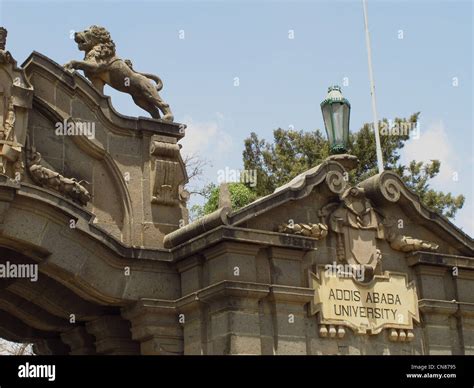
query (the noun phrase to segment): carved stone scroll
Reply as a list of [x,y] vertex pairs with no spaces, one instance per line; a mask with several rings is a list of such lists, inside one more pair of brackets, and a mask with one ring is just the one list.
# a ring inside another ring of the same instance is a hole
[[329,171],[326,176],[326,182],[328,187],[333,193],[338,194],[342,194],[346,188],[347,182],[342,173],[338,171]]
[[184,190],[183,185],[186,178],[183,172],[183,167],[180,161],[179,153],[180,149],[179,145],[174,142],[170,139],[158,136],[154,136],[151,141],[150,148],[150,154],[152,158],[152,198],[151,202],[155,204],[170,206],[177,206],[181,203],[186,201],[188,197],[188,193]]

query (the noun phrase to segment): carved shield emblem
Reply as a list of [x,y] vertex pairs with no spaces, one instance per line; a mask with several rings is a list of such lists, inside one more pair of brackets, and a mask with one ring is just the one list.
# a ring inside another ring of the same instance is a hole
[[367,265],[370,266],[375,267],[377,263],[377,250],[375,242],[376,236],[376,231],[372,229],[365,230],[363,229],[357,229],[346,227],[344,232],[345,240],[345,246],[346,260],[351,264]]

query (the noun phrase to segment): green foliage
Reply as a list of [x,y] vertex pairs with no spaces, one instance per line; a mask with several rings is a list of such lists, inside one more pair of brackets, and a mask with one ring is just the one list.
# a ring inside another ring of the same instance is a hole
[[329,145],[319,130],[312,132],[306,133],[302,131],[290,130],[284,130],[280,128],[274,131],[274,143],[271,144],[259,139],[257,135],[252,132],[249,138],[245,139],[245,148],[243,152],[244,170],[257,170],[257,184],[254,190],[258,196],[263,196],[273,192],[275,188],[284,184],[300,173],[318,164],[329,155]]
[[409,165],[404,168],[402,178],[407,185],[420,196],[423,203],[440,214],[444,214],[446,217],[451,218],[455,216],[456,211],[464,206],[465,197],[462,195],[454,196],[450,193],[445,194],[444,192],[432,190],[429,186],[428,181],[437,175],[440,169],[440,162],[437,160],[432,160],[431,163],[425,163],[412,161]]
[[[207,214],[205,210],[206,202],[205,206],[196,204],[191,207],[190,210],[190,220],[191,222]],[[199,194],[204,197],[208,201],[211,196],[212,192],[219,188],[214,184],[212,183],[207,185],[203,188],[203,189],[199,191]]]
[[[329,156],[329,144],[320,130],[309,132],[293,130],[286,130],[279,128],[273,132],[273,144],[261,139],[253,132],[244,142],[243,161],[245,170],[257,170],[257,185],[253,189],[259,197],[272,193],[276,188],[286,183],[299,174],[317,165]],[[385,168],[393,170],[399,174],[407,185],[420,196],[422,202],[435,211],[448,217],[454,217],[455,213],[464,205],[464,195],[454,196],[450,193],[446,194],[429,188],[429,180],[435,177],[439,172],[440,164],[438,160],[427,163],[413,161],[407,166],[400,164],[400,152],[409,137],[409,133],[401,134],[381,135],[381,145]],[[365,124],[359,131],[350,133],[348,148],[348,152],[358,157],[360,162],[359,167],[350,174],[350,180],[353,184],[364,180],[377,173],[377,164],[375,138],[371,124]],[[419,117],[419,112],[407,118],[396,118],[390,129],[388,120],[384,119],[379,125],[389,129],[393,133],[403,122],[415,127]]]
[[[230,183],[228,184],[231,201],[232,209],[236,210],[252,202],[257,199],[257,194],[244,184],[242,183]],[[198,205],[194,205],[190,211],[193,215],[192,219],[197,219],[218,209],[219,197],[219,187],[213,184],[206,186],[204,195],[208,201],[202,206]]]
[[[364,180],[378,172],[377,165],[375,138],[372,125],[366,124],[357,132],[350,134],[349,153],[357,156],[360,162],[359,166],[353,175],[357,182]],[[409,133],[397,135],[380,135],[381,146],[384,164],[384,168],[388,169],[392,169],[400,167],[399,163],[400,155],[400,150],[404,147],[404,143],[409,139]],[[409,118],[398,118],[394,120],[393,127],[398,126],[402,123],[411,123],[416,126],[419,116],[419,112],[414,114]],[[388,126],[388,120],[385,119],[380,122],[379,126],[384,125]]]

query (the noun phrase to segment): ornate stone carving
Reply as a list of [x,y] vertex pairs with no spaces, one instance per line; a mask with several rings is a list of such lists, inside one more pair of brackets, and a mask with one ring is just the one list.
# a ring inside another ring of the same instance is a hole
[[434,251],[438,249],[439,246],[435,243],[419,239],[408,236],[397,234],[389,234],[387,238],[389,242],[392,249],[399,251],[406,252],[410,252],[424,250],[430,250]]
[[334,154],[336,155],[331,155],[325,160],[335,161],[342,165],[346,171],[351,171],[357,167],[359,163],[359,161],[357,157],[353,155],[347,154]]
[[313,224],[309,223],[310,224],[300,223],[289,223],[278,226],[278,232],[282,233],[286,233],[305,236],[306,237],[310,237],[314,238],[318,240],[324,239],[327,235],[328,229],[327,225],[320,223]]
[[[0,141],[3,141],[2,148],[2,156],[0,160],[0,169],[3,174],[7,173],[8,161],[13,162],[17,167],[17,162],[21,162],[19,156],[21,152],[21,146],[15,144],[13,137],[14,131],[14,126],[16,119],[15,108],[13,102],[13,96],[8,97],[8,103],[7,107],[4,121],[0,130]],[[14,168],[15,171],[21,171],[17,168]]]
[[13,98],[11,95],[8,100],[7,114],[6,114],[2,129],[1,127],[0,130],[0,140],[11,140],[12,136],[11,137],[16,118],[14,106],[13,102]]
[[[328,224],[330,230],[336,233],[336,252],[338,261],[347,262],[348,264],[361,266],[365,268],[366,274],[372,276],[378,263],[382,258],[381,252],[376,245],[376,239],[384,239],[388,241],[393,250],[405,252],[410,252],[418,250],[435,250],[439,247],[435,243],[399,234],[393,231],[393,225],[375,210],[370,200],[366,197],[364,188],[358,187],[348,187],[340,197],[340,203],[331,203],[322,208],[319,213],[322,220]],[[389,201],[393,201],[400,193],[398,186],[393,180],[387,179],[384,183],[383,196],[387,195]]]
[[0,173],[4,174],[19,181],[22,179],[23,169],[23,157],[22,152],[26,138],[28,111],[31,107],[33,90],[22,69],[17,68],[16,62],[8,51],[6,51],[6,44],[7,30],[0,26]]
[[68,197],[74,201],[79,203],[82,205],[86,205],[91,200],[91,196],[89,192],[82,184],[85,181],[78,181],[74,178],[68,178],[40,164],[41,160],[41,154],[33,149],[27,149],[27,167],[31,177],[36,183],[47,188],[52,189]]
[[341,172],[337,171],[329,171],[326,176],[326,182],[328,186],[331,191],[337,194],[342,194],[346,188],[347,182],[344,178],[343,174]]
[[6,63],[12,64],[15,68],[16,66],[16,62],[8,51],[6,51],[6,41],[7,35],[8,33],[6,29],[2,27],[0,27],[0,64],[8,64]]
[[0,50],[3,51],[4,51],[6,47],[6,43],[7,31],[4,27],[0,27]]
[[156,171],[153,192],[152,202],[165,205],[177,205],[179,202],[179,187],[177,179],[179,167],[179,163],[177,162],[162,160],[156,160],[155,165]]
[[[163,114],[162,120],[173,121],[173,115],[168,104],[163,101],[158,92],[163,88],[163,83],[159,77],[151,74],[138,72],[133,69],[132,63],[128,60],[123,60],[116,56],[115,45],[108,31],[104,27],[94,26],[82,32],[75,33],[75,40],[80,50],[85,52],[84,61],[78,61],[72,60],[63,66],[67,69],[83,70],[85,75],[100,92],[103,92],[104,85],[106,84],[117,90],[130,94],[137,105],[148,112],[154,118],[161,118],[160,110]],[[150,80],[155,81],[154,85]]]
[[320,213],[323,218],[327,215],[328,223],[331,230],[337,234],[336,247],[337,256],[339,261],[345,261],[350,264],[362,266],[373,273],[381,257],[381,253],[376,246],[376,238],[383,238],[381,219],[380,215],[375,211],[370,202],[365,196],[363,189],[356,187],[350,187],[340,196],[341,201],[338,205],[330,204],[323,208]]
[[395,342],[411,342],[414,338],[415,336],[413,330],[393,329],[388,329],[389,337],[390,341]]
[[401,193],[400,192],[400,188],[398,184],[395,180],[390,178],[385,175],[384,176],[381,183],[380,188],[382,194],[388,201],[393,202],[397,202],[400,198]]
[[169,206],[176,206],[185,203],[189,197],[189,193],[185,190],[183,186],[185,179],[182,165],[179,161],[179,156],[180,146],[172,142],[167,142],[170,140],[157,137],[153,137],[150,146],[150,154],[152,157],[152,203]]
[[385,203],[383,201],[388,201],[394,203],[399,201],[403,190],[402,183],[398,181],[399,179],[397,175],[391,171],[384,171],[383,173],[374,175],[364,181],[360,182],[358,186],[363,188],[367,197],[374,201],[376,205]]

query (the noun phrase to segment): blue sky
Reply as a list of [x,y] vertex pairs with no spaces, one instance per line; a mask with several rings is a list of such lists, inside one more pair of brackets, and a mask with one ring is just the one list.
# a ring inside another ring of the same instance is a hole
[[[343,94],[351,101],[351,129],[356,130],[372,119],[361,1],[146,1],[93,1],[0,1],[0,23],[9,30],[7,47],[20,63],[35,49],[60,63],[83,58],[70,36],[70,30],[82,30],[94,23],[108,28],[116,44],[119,57],[132,59],[135,69],[160,75],[164,82],[162,96],[171,106],[177,121],[189,125],[182,152],[197,153],[211,162],[201,183],[216,182],[219,168],[242,168],[243,139],[252,131],[269,140],[276,127],[311,130],[324,128],[319,106],[329,85],[341,84],[346,76],[349,84],[343,87]],[[368,1],[368,5],[379,118],[407,117],[414,112],[421,111],[421,138],[410,140],[402,155],[404,160],[442,160],[441,174],[432,182],[435,188],[466,196],[466,203],[454,222],[468,233],[474,235],[473,148],[473,8],[472,1]],[[118,111],[130,115],[148,115],[133,104],[128,95],[106,89]],[[288,39],[291,29],[295,39]],[[240,86],[233,86],[236,76]]]

